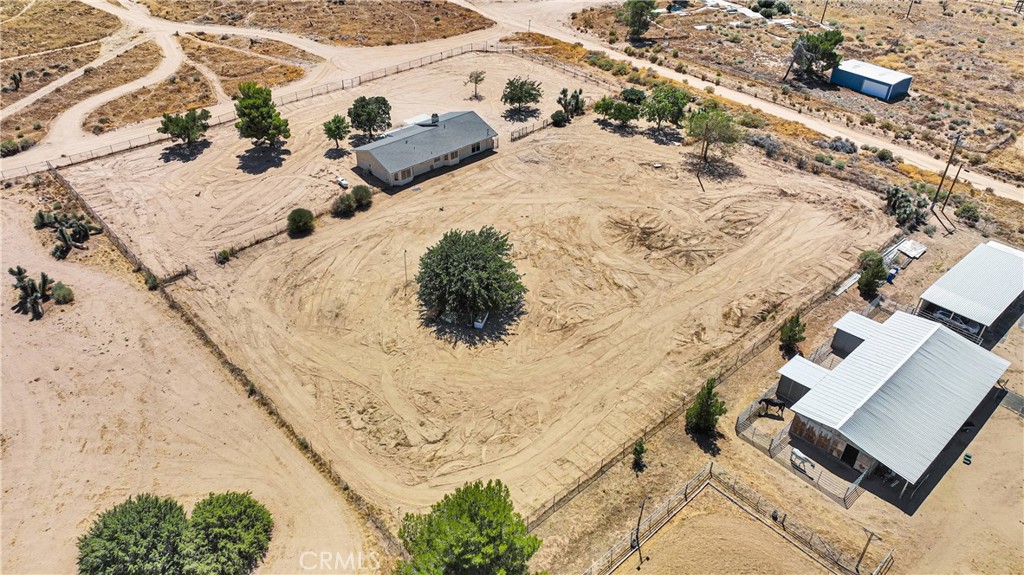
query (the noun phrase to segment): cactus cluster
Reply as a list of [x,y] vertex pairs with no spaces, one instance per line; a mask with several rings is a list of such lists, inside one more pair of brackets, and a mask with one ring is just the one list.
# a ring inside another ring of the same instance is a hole
[[45,273],[41,273],[39,281],[28,277],[27,272],[22,266],[8,269],[9,274],[14,277],[16,281],[12,286],[19,291],[19,300],[11,309],[22,314],[31,314],[33,321],[42,318],[43,314],[42,304],[51,298],[51,289],[56,282]]
[[56,212],[45,212],[41,210],[36,213],[33,222],[36,229],[52,228],[58,241],[51,251],[51,255],[58,260],[65,259],[73,248],[86,249],[85,243],[91,235],[101,233],[103,228],[94,224],[84,215],[76,213]]

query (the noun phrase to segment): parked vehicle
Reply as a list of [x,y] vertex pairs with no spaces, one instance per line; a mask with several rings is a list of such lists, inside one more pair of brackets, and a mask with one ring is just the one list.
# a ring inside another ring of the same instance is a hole
[[349,184],[346,178],[338,176],[337,181],[338,185],[339,184],[342,189],[347,189],[349,188]]
[[941,309],[935,312],[935,315],[951,325],[972,335],[977,335],[981,330],[980,324],[964,318],[960,317],[949,311],[944,309]]

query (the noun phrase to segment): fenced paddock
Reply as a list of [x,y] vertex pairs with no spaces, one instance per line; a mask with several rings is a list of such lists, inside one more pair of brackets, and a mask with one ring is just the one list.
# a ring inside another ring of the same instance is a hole
[[[632,528],[613,544],[609,550],[584,571],[582,575],[607,575],[614,572],[633,556],[638,547],[642,548],[684,508],[710,489],[719,493],[777,535],[779,545],[790,545],[826,571],[838,575],[856,575],[867,570],[858,571],[859,550],[847,550],[822,538],[816,531],[731,475],[721,466],[712,461],[663,502],[646,513],[638,528]],[[894,562],[892,550],[870,573],[880,575],[888,572]],[[767,559],[762,557],[750,557],[737,560],[754,562]]]

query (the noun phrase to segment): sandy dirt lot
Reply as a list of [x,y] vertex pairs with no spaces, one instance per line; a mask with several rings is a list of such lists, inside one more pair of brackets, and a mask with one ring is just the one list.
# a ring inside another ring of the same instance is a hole
[[[298,242],[282,237],[247,251],[224,268],[197,267],[197,279],[176,283],[171,292],[194,310],[225,352],[257,379],[288,419],[349,472],[356,488],[397,513],[422,508],[465,480],[498,476],[509,483],[520,510],[532,511],[659,417],[660,410],[696,387],[695,365],[757,331],[757,311],[778,304],[783,311],[837,279],[863,248],[878,245],[892,233],[872,194],[742,157],[739,165],[747,178],[710,187],[704,195],[679,165],[680,148],[605,132],[586,118],[570,129],[544,131],[518,143],[504,143],[496,154],[390,197],[380,194],[372,210],[351,220],[323,220],[314,236]],[[503,342],[469,347],[440,340],[419,322],[414,286],[403,290],[403,254],[414,274],[418,256],[451,227],[474,228],[490,223],[511,234],[516,259],[529,287],[525,314]]]
[[[824,568],[767,526],[714,488],[709,486],[704,488],[696,498],[682,509],[642,547],[645,559],[640,572],[650,575],[671,575],[685,573],[703,574],[712,573],[743,573],[758,574],[829,573]],[[635,553],[614,571],[615,575],[636,574],[639,559]]]
[[[504,120],[500,96],[506,80],[517,74],[540,80],[545,91],[539,117],[548,117],[557,107],[555,99],[560,88],[581,86],[588,97],[599,98],[599,88],[547,67],[510,55],[468,54],[423,68],[370,82],[354,90],[335,93],[283,107],[282,115],[289,120],[292,137],[281,156],[280,166],[272,157],[249,153],[251,142],[240,139],[231,124],[209,130],[211,146],[194,160],[183,162],[164,157],[162,147],[149,147],[69,168],[64,174],[109,224],[115,227],[158,276],[213,258],[212,253],[281,229],[289,211],[299,206],[311,208],[327,205],[340,192],[333,178],[342,174],[355,184],[361,179],[353,171],[354,153],[334,160],[334,143],[323,136],[322,123],[335,114],[344,114],[356,96],[385,95],[392,105],[392,122],[400,125],[404,119],[425,113],[472,109],[481,114],[498,132],[502,143],[507,143],[510,130],[522,125]],[[483,101],[470,100],[473,86],[464,86],[466,75],[473,69],[486,69],[488,76],[480,88]]]
[[15,292],[5,283],[0,314],[3,342],[2,430],[0,452],[3,475],[1,572],[13,574],[73,573],[76,568],[76,540],[100,512],[134,494],[147,491],[176,498],[189,510],[211,491],[251,491],[273,514],[276,529],[262,573],[300,573],[301,554],[307,550],[349,552],[374,549],[364,538],[363,522],[339,491],[335,490],[237,386],[159,298],[139,288],[125,263],[101,235],[91,238],[89,252],[75,252],[72,261],[57,262],[48,255],[51,238],[31,230],[31,216],[41,204],[28,193],[5,189],[2,198],[2,267],[22,265],[34,276],[42,270],[73,288],[77,301],[69,306],[47,308],[45,317],[36,323],[9,310]]

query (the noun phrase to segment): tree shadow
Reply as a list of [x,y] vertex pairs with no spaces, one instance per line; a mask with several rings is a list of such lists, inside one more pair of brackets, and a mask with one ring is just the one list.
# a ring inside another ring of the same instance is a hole
[[373,136],[363,133],[359,133],[357,134],[353,134],[349,137],[349,141],[352,147],[355,148],[374,142],[380,135]]
[[514,335],[511,329],[526,313],[523,301],[499,313],[491,313],[483,329],[475,329],[470,322],[464,323],[460,321],[449,323],[436,315],[433,311],[424,307],[420,308],[420,320],[422,325],[433,330],[436,337],[456,347],[459,343],[471,348],[481,345],[503,342],[507,336]]
[[718,455],[721,451],[718,440],[724,438],[724,435],[716,429],[710,433],[706,433],[686,430],[686,432],[698,447],[707,454],[713,457]]
[[678,129],[672,126],[665,126],[661,128],[649,127],[642,131],[643,135],[658,145],[669,145],[682,144],[685,138]]
[[501,116],[507,121],[515,123],[525,122],[531,119],[534,119],[540,116],[540,110],[535,107],[525,107],[519,108],[514,107],[506,109]]
[[721,157],[715,156],[711,156],[706,163],[702,163],[700,155],[693,152],[684,154],[683,164],[690,171],[694,173],[700,172],[701,176],[719,182],[742,178],[746,175],[739,166]]
[[795,74],[790,81],[794,85],[807,90],[817,90],[837,92],[841,90],[840,86],[831,82],[823,76],[819,76],[814,74]]
[[474,101],[479,102],[484,100],[484,95],[480,94],[476,95],[471,95],[465,99],[468,101]]
[[291,239],[300,239],[312,235],[313,231],[294,232],[288,229],[287,236]]
[[211,146],[211,142],[207,140],[191,143],[193,144],[179,143],[167,147],[162,150],[160,156],[161,161],[168,163],[173,161],[188,162],[193,161],[207,149]]
[[290,150],[277,146],[254,146],[236,157],[239,159],[238,168],[245,173],[256,175],[261,174],[272,168],[278,168],[282,166],[285,157],[291,154]]
[[618,135],[621,137],[632,137],[636,135],[637,131],[636,127],[630,124],[625,124],[625,125],[602,118],[597,118],[593,121],[599,125],[602,130]]
[[335,160],[343,158],[351,155],[351,151],[346,148],[335,147],[327,149],[324,153],[324,158],[331,160]]

